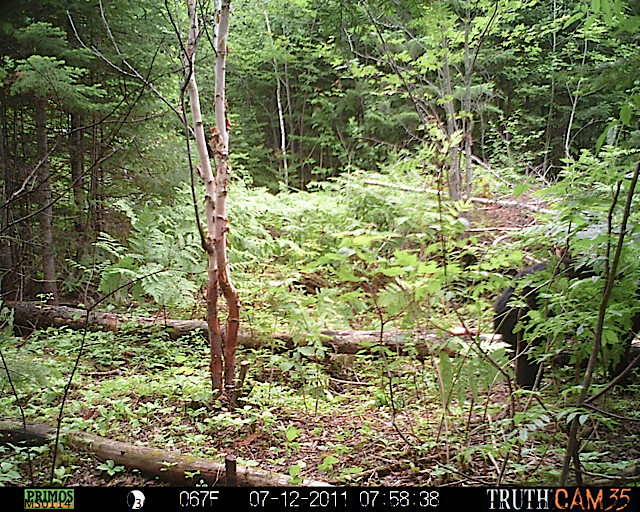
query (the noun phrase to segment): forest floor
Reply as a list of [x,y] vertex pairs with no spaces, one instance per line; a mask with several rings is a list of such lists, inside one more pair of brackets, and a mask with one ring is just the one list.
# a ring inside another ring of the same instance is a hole
[[[179,452],[222,462],[226,453],[234,453],[241,464],[248,463],[266,471],[287,475],[293,465],[300,467],[302,477],[335,485],[382,486],[494,486],[502,466],[501,452],[487,425],[506,420],[509,409],[509,391],[504,382],[494,386],[489,394],[481,393],[475,398],[469,393],[467,399],[476,406],[443,415],[440,402],[429,402],[429,395],[416,396],[412,404],[405,398],[394,412],[388,405],[371,400],[380,389],[379,378],[355,381],[353,374],[329,377],[331,400],[315,410],[317,402],[309,396],[306,407],[282,405],[269,409],[274,421],[267,425],[259,422],[239,427],[233,425],[217,430],[215,435],[203,435],[196,450],[185,434],[199,435],[183,404],[162,396],[147,396],[146,400],[161,400],[170,413],[153,418],[145,429],[132,428],[131,422],[123,420],[111,425],[106,437]],[[62,460],[70,470],[65,486],[144,486],[169,484],[122,467],[110,476],[93,454],[64,451]],[[532,438],[509,455],[519,463],[504,473],[505,482],[549,484],[544,475],[544,468],[559,468],[562,463],[562,450],[545,450]],[[637,448],[638,424],[624,419],[615,430],[598,427],[590,438],[608,450],[599,452],[600,463],[608,463],[612,466],[640,458]],[[640,404],[636,396],[617,394],[609,409],[610,413],[623,417],[625,410],[637,410]],[[50,453],[34,459],[35,473],[46,477],[50,473]],[[550,439],[566,438],[558,425],[552,422],[543,428],[543,437]],[[144,398],[129,392],[129,404],[135,409],[134,399],[142,403]],[[516,407],[522,411],[527,397],[519,397]],[[210,406],[205,413],[214,416],[222,412]],[[86,409],[79,412],[88,417],[94,410]],[[605,474],[591,473],[592,477],[608,478]],[[366,363],[355,357],[351,364]],[[295,432],[290,441],[287,437],[288,432]],[[165,446],[162,440],[168,440],[170,447]]]
[[[290,483],[296,484],[296,476],[338,485],[385,486],[496,485],[500,473],[502,483],[551,483],[561,467],[565,434],[547,411],[553,406],[537,399],[543,407],[526,419],[514,435],[522,438],[521,444],[499,434],[513,409],[518,413],[531,408],[531,398],[527,394],[511,396],[505,381],[450,400],[444,414],[433,361],[398,356],[387,362],[370,354],[328,357],[325,361],[299,369],[279,367],[273,355],[250,350],[240,351],[239,359],[251,360],[250,383],[253,392],[240,402],[239,412],[231,412],[188,391],[194,387],[206,385],[207,360],[185,362],[171,354],[175,365],[149,355],[146,337],[122,340],[117,335],[111,347],[123,346],[123,354],[116,356],[118,373],[108,376],[96,371],[100,366],[82,372],[67,401],[68,429],[83,429],[110,438],[222,461],[226,453],[234,453],[240,463],[291,476]],[[595,425],[584,445],[591,444],[593,454],[584,458],[595,465],[584,473],[595,479],[610,478],[600,471],[603,464],[629,472],[628,463],[640,457],[637,447],[638,423],[621,418],[627,411],[638,410],[639,401],[631,393],[616,390],[605,404],[608,412],[597,411],[605,420]],[[62,465],[67,469],[58,477],[65,486],[137,486],[168,485],[124,467],[107,468],[90,454],[63,450]],[[492,207],[476,210],[472,218],[483,226],[522,227],[531,224],[532,218],[520,209]],[[44,451],[32,460],[36,485],[44,485],[50,473],[51,453]],[[41,355],[60,359],[60,340],[55,347],[46,344]],[[22,485],[30,485],[28,463],[18,464]],[[194,351],[193,340],[177,349],[178,353]],[[602,426],[616,419],[617,428],[609,429]],[[10,452],[0,452],[0,461],[10,459]],[[193,374],[205,375],[194,383]],[[6,478],[4,484],[21,484]]]

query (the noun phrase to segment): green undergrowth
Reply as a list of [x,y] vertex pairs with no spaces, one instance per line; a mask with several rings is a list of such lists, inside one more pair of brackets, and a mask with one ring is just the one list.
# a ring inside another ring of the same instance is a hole
[[[230,445],[238,444],[242,463],[254,465],[272,464],[287,474],[302,444],[321,432],[326,454],[314,457],[316,467],[302,468],[298,478],[311,470],[325,472],[331,480],[348,481],[355,474],[372,468],[366,461],[371,445],[390,455],[403,450],[401,441],[388,438],[391,414],[390,400],[419,437],[429,438],[437,425],[436,409],[431,404],[436,385],[429,367],[409,357],[387,355],[394,394],[390,395],[389,378],[379,356],[368,353],[332,357],[320,362],[304,359],[291,366],[289,353],[275,353],[269,349],[241,350],[239,359],[250,362],[249,376],[238,409],[230,411],[211,401],[206,345],[199,335],[171,342],[163,333],[134,331],[78,333],[73,331],[51,329],[36,332],[17,350],[14,338],[3,338],[3,354],[14,361],[28,357],[33,366],[30,372],[21,371],[25,380],[17,381],[18,370],[10,364],[12,379],[17,386],[19,403],[27,419],[54,425],[60,412],[60,399],[76,360],[79,348],[84,344],[64,411],[63,430],[80,430],[119,440],[178,450],[211,459],[221,459]],[[7,391],[6,380],[0,404],[3,417],[20,417],[16,397]],[[249,439],[260,447],[257,453],[242,453],[243,440]],[[7,483],[19,483],[14,466],[7,466],[4,475]],[[6,460],[15,454],[5,447]],[[325,418],[330,418],[329,431],[324,424]],[[29,377],[29,373],[40,376],[38,381]],[[109,465],[105,470],[115,472]]]
[[[482,468],[511,455],[504,482],[553,482],[564,434],[554,426],[569,409],[547,402],[517,412],[513,420],[505,414],[508,406],[503,384],[487,382],[472,389],[466,384],[471,377],[460,377],[459,361],[445,357],[423,359],[374,348],[355,354],[332,354],[324,358],[296,356],[283,348],[241,349],[238,358],[249,363],[249,372],[237,409],[230,411],[211,399],[206,342],[197,333],[175,341],[162,332],[129,327],[120,332],[92,332],[85,334],[64,329],[39,330],[17,349],[18,339],[4,336],[2,350],[8,360],[19,403],[27,420],[55,425],[60,411],[60,399],[78,356],[78,350],[83,346],[63,414],[62,429],[90,432],[108,438],[171,450],[220,461],[232,446],[241,464],[270,468],[289,475],[293,484],[304,478],[324,479],[339,484],[363,484],[362,476],[375,469],[409,470],[417,482],[444,483],[461,471],[482,474]],[[25,448],[5,445],[0,451],[2,483],[10,485],[28,481]],[[588,448],[601,455],[585,458],[591,470],[609,473],[620,466],[608,459],[605,444],[593,438]],[[79,466],[78,454],[65,450],[58,468],[57,484],[73,481],[73,466]],[[37,462],[35,481],[44,482],[49,477],[50,447],[31,448]],[[0,402],[0,415],[13,418],[21,416],[15,396],[9,391],[5,377]],[[94,462],[95,470],[108,479],[125,473],[125,469],[108,462]],[[615,427],[616,421],[592,411],[582,421]],[[459,383],[446,389],[437,379]],[[517,400],[522,406],[526,395]]]

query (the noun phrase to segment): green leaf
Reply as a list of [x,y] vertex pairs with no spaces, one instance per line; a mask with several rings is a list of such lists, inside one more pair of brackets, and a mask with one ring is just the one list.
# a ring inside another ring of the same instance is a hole
[[346,468],[342,471],[342,475],[355,474],[360,473],[364,471],[364,468],[362,467],[352,467],[350,468]]
[[299,436],[303,429],[299,429],[292,425],[286,430],[285,435],[286,439],[290,442],[294,440]]
[[418,262],[417,255],[410,253],[406,251],[394,251],[394,258],[393,265],[398,266],[406,267],[407,266],[417,266]]
[[525,192],[530,188],[528,184],[523,183],[519,183],[514,187],[513,191],[513,195],[517,198]]
[[568,18],[565,22],[563,26],[563,30],[566,29],[575,22],[580,19],[585,15],[585,13],[580,11]]
[[294,464],[289,469],[289,475],[293,477],[295,477],[300,474],[300,473],[302,470],[301,466]]
[[352,256],[356,254],[356,252],[354,249],[346,247],[341,247],[337,252],[337,256],[340,258],[347,258]]
[[374,239],[374,237],[373,236],[365,235],[360,235],[358,236],[357,236],[352,239],[352,243],[357,246],[363,247],[369,246]]
[[334,467],[332,466],[339,462],[339,459],[332,455],[328,455],[324,460],[318,467],[318,470],[323,471],[329,471]]
[[301,346],[303,347],[298,347],[298,352],[307,357],[311,357],[316,354],[315,353],[315,348],[311,346]]
[[393,267],[392,268],[382,269],[380,271],[381,274],[391,277],[402,275],[406,273],[404,268]]

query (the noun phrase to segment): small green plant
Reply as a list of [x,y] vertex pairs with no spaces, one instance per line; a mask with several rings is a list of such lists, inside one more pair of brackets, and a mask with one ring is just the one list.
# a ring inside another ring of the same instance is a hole
[[116,474],[120,472],[126,471],[126,467],[121,465],[117,465],[113,460],[110,459],[96,467],[98,469],[105,472],[110,476],[114,476]]
[[289,450],[294,451],[298,451],[300,447],[300,443],[294,440],[299,437],[303,430],[297,428],[292,424],[285,432],[286,444]]
[[21,476],[15,463],[8,461],[2,461],[0,464],[0,486],[2,486],[6,483],[16,483],[21,480]]
[[303,481],[303,479],[298,475],[300,474],[302,470],[301,466],[297,464],[294,464],[290,466],[289,470],[289,474],[291,477],[288,482],[292,485],[300,485]]
[[[72,469],[77,469],[78,466],[67,467],[63,466],[60,466],[54,469],[54,474],[53,483],[60,486],[64,486],[66,481],[72,476]],[[119,468],[123,468],[122,466],[118,466]],[[112,474],[109,475],[112,476]]]
[[185,478],[189,480],[194,479],[198,476],[200,475],[200,470],[195,470],[197,471],[186,471],[184,472]]
[[325,457],[322,463],[318,465],[318,470],[321,471],[325,471],[329,473],[333,473],[333,469],[334,465],[340,462],[336,457],[332,455],[327,455],[329,456]]

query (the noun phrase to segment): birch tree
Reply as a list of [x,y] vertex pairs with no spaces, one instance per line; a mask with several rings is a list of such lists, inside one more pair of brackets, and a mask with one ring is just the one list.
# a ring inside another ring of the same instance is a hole
[[[280,147],[283,160],[283,166],[285,187],[289,187],[289,180],[286,144],[286,135],[281,96],[281,79],[279,74],[277,58],[274,53],[273,62],[276,84],[276,95],[280,132]],[[267,10],[265,9],[264,13],[270,44],[273,50],[275,50],[275,46]]]
[[[228,260],[226,251],[228,226],[226,204],[230,171],[229,158],[229,124],[226,111],[225,86],[225,76],[230,7],[230,0],[223,0],[216,15],[217,25],[216,30],[215,95],[214,103],[216,122],[210,133],[209,146],[213,153],[216,165],[216,175],[214,176],[208,152],[195,73],[195,58],[199,32],[196,0],[187,0],[190,26],[183,62],[183,66],[191,108],[193,128],[200,164],[200,172],[205,188],[205,210],[207,233],[201,233],[203,247],[208,256],[207,308],[206,318],[209,330],[210,352],[210,362],[213,390],[225,395],[232,405],[235,401],[235,357],[239,324],[239,300],[237,291],[231,282]],[[218,299],[222,293],[229,307],[224,341],[218,309]]]

